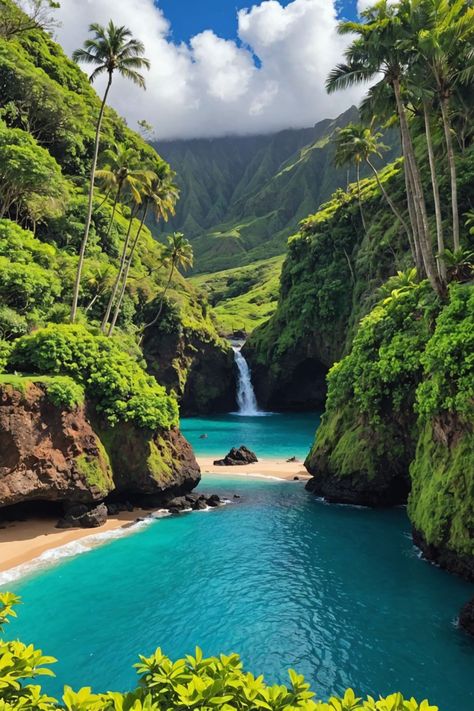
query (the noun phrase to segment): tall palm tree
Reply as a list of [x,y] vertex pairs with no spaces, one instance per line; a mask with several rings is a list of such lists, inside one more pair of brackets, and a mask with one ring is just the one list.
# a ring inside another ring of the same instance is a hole
[[166,223],[170,214],[175,215],[175,205],[179,195],[178,187],[172,182],[172,178],[168,166],[164,163],[158,167],[157,172],[144,189],[142,205],[142,215],[139,228],[131,245],[123,275],[121,289],[109,330],[108,335],[112,335],[114,329],[118,318],[125,293],[130,269],[135,251],[147,216],[150,209],[153,213],[157,221],[163,219]]
[[143,177],[143,171],[138,168],[140,157],[139,152],[132,148],[128,148],[121,144],[115,144],[114,147],[107,149],[103,154],[106,162],[103,168],[96,170],[95,175],[96,179],[102,182],[106,190],[109,194],[114,190],[114,196],[112,212],[107,231],[108,236],[114,221],[117,205],[123,190],[127,188],[132,194],[138,191]]
[[145,325],[142,329],[142,337],[145,330],[157,323],[161,315],[164,303],[164,299],[171,283],[175,270],[183,269],[185,270],[193,266],[193,251],[192,246],[182,233],[174,232],[168,239],[168,243],[163,252],[162,259],[168,261],[169,265],[169,271],[167,283],[161,294],[158,310],[152,321]]
[[365,219],[362,205],[360,179],[360,164],[364,161],[363,134],[363,127],[355,124],[352,124],[340,129],[336,132],[334,141],[336,149],[334,162],[337,167],[343,167],[349,165],[355,165],[356,169],[356,179],[358,191],[358,198],[360,215],[363,228],[365,233],[367,231]]
[[144,89],[145,85],[144,77],[138,70],[151,67],[149,61],[143,57],[144,45],[140,41],[133,38],[130,30],[123,26],[116,26],[111,19],[106,28],[96,23],[90,24],[89,31],[94,34],[92,38],[86,39],[83,48],[77,49],[73,54],[74,61],[95,65],[95,69],[90,76],[91,83],[99,76],[106,73],[108,77],[96,125],[93,157],[91,166],[87,213],[83,237],[80,249],[79,258],[73,294],[73,300],[71,310],[71,321],[74,322],[76,318],[81,277],[92,217],[94,186],[94,182],[99,148],[101,127],[107,99],[112,83],[114,72],[118,73]]
[[[370,169],[374,175],[379,188],[385,200],[404,229],[408,237],[410,245],[412,244],[412,236],[407,224],[402,214],[391,198],[380,178],[378,171],[371,158],[373,156],[382,157],[384,151],[388,150],[388,147],[380,141],[382,133],[373,130],[373,125],[365,126],[361,124],[350,124],[339,131],[336,137],[336,159],[340,164],[344,164],[357,161],[359,165],[363,160]],[[360,187],[359,189],[359,201],[360,199]]]
[[450,174],[453,242],[455,251],[460,247],[456,165],[451,122],[451,98],[458,82],[470,82],[474,74],[474,58],[471,46],[468,50],[466,44],[474,36],[474,7],[465,0],[402,0],[401,9],[408,21],[413,36],[408,39],[415,53],[422,56],[431,74],[439,101],[446,146]]
[[102,332],[105,333],[110,316],[118,291],[125,267],[126,261],[133,225],[138,214],[143,201],[146,189],[152,179],[153,173],[150,171],[142,170],[139,176],[136,175],[131,185],[129,185],[130,215],[128,227],[123,244],[119,267],[106,309],[101,325]]
[[400,128],[404,161],[404,166],[408,198],[412,190],[413,208],[409,204],[412,230],[417,248],[422,256],[424,269],[434,290],[440,295],[444,294],[445,288],[439,277],[432,247],[427,210],[419,166],[416,158],[408,120],[403,91],[403,84],[406,61],[406,54],[400,46],[400,39],[405,37],[403,27],[397,14],[397,6],[393,6],[386,0],[380,0],[377,4],[362,13],[364,22],[339,22],[338,31],[342,34],[357,35],[345,52],[345,62],[337,65],[330,73],[326,84],[327,90],[331,92],[371,80],[381,74],[380,81],[390,84],[394,95]]

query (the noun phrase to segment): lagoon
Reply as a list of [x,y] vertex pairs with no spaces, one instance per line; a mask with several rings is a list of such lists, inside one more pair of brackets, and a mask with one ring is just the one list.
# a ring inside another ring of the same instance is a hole
[[[264,674],[270,681],[285,681],[288,666],[304,673],[322,699],[349,686],[362,693],[383,694],[396,690],[420,698],[426,695],[444,711],[474,708],[474,693],[471,682],[474,665],[474,644],[454,626],[458,609],[473,593],[473,586],[420,560],[411,542],[404,508],[380,511],[323,504],[306,492],[302,483],[209,476],[200,484],[202,490],[216,492],[234,502],[217,510],[160,519],[132,533],[7,586],[23,597],[19,618],[8,627],[7,636],[18,636],[37,645],[60,660],[55,669],[61,681],[76,686],[92,683],[94,690],[127,689],[136,682],[132,666],[139,653],[149,654],[158,645],[173,658],[192,652],[196,643],[208,654],[239,652],[248,670]],[[60,683],[46,679],[45,688],[60,694]]]

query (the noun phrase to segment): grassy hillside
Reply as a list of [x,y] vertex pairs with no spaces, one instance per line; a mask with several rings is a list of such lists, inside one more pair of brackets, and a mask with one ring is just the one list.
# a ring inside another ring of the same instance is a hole
[[[178,172],[178,181],[182,187],[183,200],[172,223],[175,228],[184,231],[192,241],[196,257],[195,272],[212,272],[243,265],[285,253],[287,238],[296,231],[299,221],[323,202],[339,187],[345,186],[352,173],[334,166],[334,148],[331,138],[335,130],[357,119],[358,111],[353,107],[333,121],[326,120],[309,129],[287,130],[271,136],[251,137],[229,137],[221,139],[192,141],[178,141],[160,144],[160,149]],[[397,138],[392,136],[394,147],[387,155],[387,159],[397,154]]]
[[284,257],[279,256],[255,262],[250,265],[226,270],[219,272],[192,277],[190,281],[198,288],[205,293],[210,304],[217,322],[217,328],[221,334],[229,335],[237,331],[242,331],[248,334],[271,317],[276,310],[278,296],[280,275]]
[[[75,275],[87,208],[88,177],[93,152],[95,124],[101,103],[86,76],[43,31],[33,30],[0,38],[0,174],[0,338],[9,343],[41,326],[68,321]],[[138,233],[140,222],[132,216],[130,198],[124,190],[112,222],[113,192],[101,192],[103,185],[99,181],[95,191],[91,230],[81,284],[79,322],[95,330],[100,324],[119,269],[120,257],[129,228],[132,241]],[[145,344],[157,332],[174,333],[176,348],[172,356],[173,373],[168,373],[166,385],[182,397],[189,374],[205,350],[208,360],[214,355],[227,373],[228,380],[232,383],[232,362],[226,345],[219,339],[207,305],[197,290],[175,270],[170,288],[166,292],[163,316],[146,334]],[[144,227],[131,262],[128,281],[114,339],[140,359],[141,354],[137,344],[142,326],[153,318],[162,299],[169,270],[163,259],[163,248]],[[104,167],[106,149],[134,150],[141,167],[171,175],[171,170],[161,157],[110,108],[106,108],[100,142],[99,167]],[[15,12],[15,5],[8,1],[2,5],[2,13]],[[223,371],[224,388],[229,384]],[[150,367],[157,369],[157,363],[149,362]]]

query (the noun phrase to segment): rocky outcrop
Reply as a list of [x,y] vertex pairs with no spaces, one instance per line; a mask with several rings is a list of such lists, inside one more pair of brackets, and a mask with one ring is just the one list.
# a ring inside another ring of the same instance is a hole
[[467,603],[462,609],[460,613],[459,620],[459,624],[461,628],[474,637],[474,598]]
[[[324,406],[327,391],[326,378],[328,367],[333,361],[329,353],[323,353],[324,345],[312,339],[304,343],[296,343],[283,354],[279,355],[277,360],[266,361],[267,354],[262,354],[256,336],[250,336],[242,351],[252,371],[252,382],[259,404],[265,409],[271,411],[301,411],[321,410]],[[261,329],[269,327],[266,325]]]
[[178,398],[182,415],[205,414],[213,412],[227,412],[235,409],[236,395],[236,384],[233,353],[231,348],[225,342],[207,334],[183,328],[177,324],[167,330],[165,321],[161,327],[151,328],[145,332],[143,347],[144,356],[147,362],[149,372],[170,391],[174,391]]
[[99,428],[99,433],[109,455],[114,475],[115,490],[114,496],[129,499],[137,503],[145,503],[151,505],[160,505],[168,499],[191,491],[200,482],[200,471],[191,446],[177,428],[167,431],[157,432],[153,434],[148,431],[139,429],[128,423],[120,423],[111,429],[103,430]]
[[91,528],[100,527],[106,522],[108,515],[108,510],[104,502],[90,507],[84,505],[78,505],[68,508],[64,517],[57,522],[57,528],[70,528],[74,527]]
[[224,458],[213,462],[214,466],[228,466],[245,465],[257,462],[258,460],[256,454],[243,445],[238,448],[232,448]]
[[426,423],[421,431],[415,457],[410,469],[412,486],[408,504],[408,514],[413,525],[413,539],[425,557],[436,564],[469,580],[474,581],[474,520],[473,516],[474,496],[474,434],[471,423],[446,413]]
[[61,527],[77,526],[92,527],[101,525],[105,520],[107,512],[103,499],[131,500],[153,506],[178,495],[190,492],[200,480],[200,471],[190,445],[177,429],[152,432],[127,423],[121,423],[112,428],[101,428],[96,415],[84,404],[70,409],[57,406],[48,400],[47,389],[41,382],[29,382],[22,378],[21,389],[8,385],[0,385],[0,508],[30,502],[56,502],[63,507],[64,515],[60,522]]
[[410,487],[409,475],[410,453],[414,453],[414,442],[410,443],[406,432],[392,424],[384,428],[383,435],[360,422],[360,417],[349,407],[342,411],[327,413],[319,430],[313,447],[305,461],[305,467],[312,476],[306,485],[306,489],[332,503],[339,503],[377,507],[398,505],[406,503]]
[[74,502],[87,504],[102,500],[115,488],[109,459],[99,438],[93,429],[87,417],[84,406],[77,407],[72,411],[61,409],[49,402],[44,388],[40,384],[28,383],[21,392],[10,385],[0,386],[0,507],[33,500]]

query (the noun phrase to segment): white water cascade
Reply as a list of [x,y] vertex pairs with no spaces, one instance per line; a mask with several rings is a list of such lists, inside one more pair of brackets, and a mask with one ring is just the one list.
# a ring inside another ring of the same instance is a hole
[[233,344],[234,357],[238,372],[237,387],[237,397],[238,411],[236,414],[243,416],[261,416],[267,414],[259,410],[251,379],[251,373],[247,362],[241,352],[242,344]]

